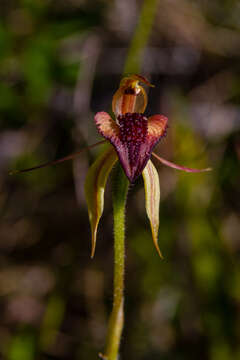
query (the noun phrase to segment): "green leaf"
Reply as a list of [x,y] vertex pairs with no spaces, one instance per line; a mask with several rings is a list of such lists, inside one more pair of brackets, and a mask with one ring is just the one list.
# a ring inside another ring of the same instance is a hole
[[95,252],[97,230],[98,224],[102,214],[104,206],[104,194],[106,182],[108,178],[110,172],[114,165],[117,160],[117,155],[115,151],[112,146],[111,146],[100,155],[98,157],[89,170],[86,177],[85,186],[85,193],[88,209],[89,218],[91,227],[92,237],[92,244],[91,257],[93,257]]
[[159,177],[156,169],[152,162],[149,160],[142,174],[143,175],[145,192],[145,204],[147,215],[149,219],[151,227],[152,235],[154,244],[158,253],[161,258],[163,257],[159,248],[158,243],[159,216],[160,192],[160,188]]

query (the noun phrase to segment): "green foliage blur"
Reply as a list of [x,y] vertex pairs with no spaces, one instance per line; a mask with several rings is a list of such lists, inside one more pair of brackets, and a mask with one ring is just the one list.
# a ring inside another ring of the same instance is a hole
[[[0,330],[0,358],[8,360],[42,360],[95,359],[104,346],[107,322],[112,300],[113,242],[111,195],[111,182],[107,186],[105,210],[100,224],[95,258],[90,260],[90,230],[83,190],[85,175],[98,150],[84,152],[77,160],[29,173],[9,176],[8,171],[29,167],[64,156],[100,140],[93,122],[94,112],[110,109],[112,96],[119,84],[134,31],[138,22],[142,2],[137,0],[106,1],[102,0],[0,0],[0,223],[0,287],[1,307]],[[168,134],[156,148],[156,152],[168,159],[190,167],[213,167],[212,173],[192,174],[182,173],[154,162],[159,170],[161,195],[159,245],[165,260],[160,260],[153,246],[150,228],[145,212],[143,183],[141,178],[131,187],[128,197],[127,220],[126,318],[121,350],[121,359],[155,360],[225,360],[240,359],[240,100],[240,8],[238,0],[170,0],[160,0],[155,14],[150,38],[143,52],[137,52],[136,63],[141,63],[141,73],[157,86],[150,90],[146,115],[161,113],[169,117]],[[146,39],[144,34],[136,37],[135,51]],[[150,14],[143,21],[148,27]]]

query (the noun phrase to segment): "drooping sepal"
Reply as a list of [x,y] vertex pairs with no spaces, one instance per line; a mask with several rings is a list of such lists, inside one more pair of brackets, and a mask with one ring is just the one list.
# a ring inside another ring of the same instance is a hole
[[159,218],[160,194],[160,188],[159,177],[156,169],[150,159],[142,173],[144,182],[145,194],[145,204],[147,215],[149,219],[151,227],[153,241],[156,249],[160,257],[162,258],[162,255],[158,245],[158,240]]
[[93,257],[95,252],[97,231],[99,221],[103,212],[104,206],[104,193],[107,180],[111,170],[117,160],[117,155],[115,151],[112,147],[110,147],[100,155],[99,155],[88,171],[85,182],[85,193],[88,209],[89,219],[91,227],[91,240],[92,246],[91,253],[91,257]]

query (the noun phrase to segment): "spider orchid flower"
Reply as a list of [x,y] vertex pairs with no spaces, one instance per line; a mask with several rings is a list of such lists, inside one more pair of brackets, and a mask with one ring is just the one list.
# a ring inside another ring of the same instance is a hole
[[148,118],[143,114],[147,105],[147,95],[143,87],[138,83],[143,83],[148,86],[152,86],[147,79],[139,75],[131,75],[122,79],[119,88],[113,96],[112,107],[115,118],[114,120],[107,112],[98,112],[95,116],[95,120],[98,131],[102,136],[112,144],[113,148],[111,147],[104,152],[95,162],[89,170],[86,181],[85,189],[92,232],[92,251],[91,256],[93,257],[95,250],[97,230],[98,224],[103,211],[104,194],[104,190],[107,179],[110,172],[115,163],[118,159],[128,179],[132,183],[142,174],[144,182],[146,211],[150,222],[153,241],[159,255],[162,257],[158,244],[159,213],[160,193],[160,187],[158,174],[156,169],[150,159],[151,155],[155,156],[159,161],[168,166],[188,172],[196,172],[207,171],[211,169],[192,169],[177,165],[162,158],[152,152],[155,146],[166,133],[168,119],[163,115],[154,115]]
[[[142,174],[144,182],[146,211],[150,222],[153,241],[159,255],[162,257],[158,244],[160,190],[159,177],[156,169],[150,159],[151,155],[158,159],[163,164],[176,169],[188,172],[200,172],[212,170],[210,168],[204,169],[193,169],[178,165],[164,159],[153,152],[154,147],[166,134],[168,119],[163,115],[154,115],[148,118],[143,115],[147,105],[147,95],[145,89],[138,83],[142,83],[148,86],[153,87],[145,77],[138,75],[130,75],[121,80],[119,88],[113,96],[112,105],[112,109],[115,116],[114,120],[107,112],[98,112],[95,116],[95,121],[99,134],[106,139],[87,147],[91,148],[106,142],[106,140],[111,144],[103,153],[99,155],[88,171],[85,183],[85,192],[92,235],[92,244],[91,257],[93,257],[95,252],[97,232],[98,225],[104,209],[104,193],[107,180],[112,169],[118,159],[128,179],[132,184]],[[30,168],[16,171],[9,174],[29,171],[41,168],[50,165],[54,165],[77,157],[82,151],[69,155],[63,158]]]

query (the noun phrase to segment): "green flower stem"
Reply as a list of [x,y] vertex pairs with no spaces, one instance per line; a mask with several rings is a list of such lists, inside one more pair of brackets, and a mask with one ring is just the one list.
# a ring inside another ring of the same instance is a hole
[[125,258],[125,208],[129,182],[124,173],[119,163],[114,174],[113,203],[114,229],[114,294],[113,307],[109,323],[106,350],[104,358],[108,360],[117,360],[124,321],[124,313],[123,309],[124,303],[124,280]]

